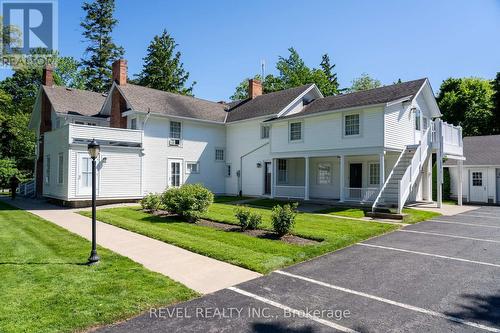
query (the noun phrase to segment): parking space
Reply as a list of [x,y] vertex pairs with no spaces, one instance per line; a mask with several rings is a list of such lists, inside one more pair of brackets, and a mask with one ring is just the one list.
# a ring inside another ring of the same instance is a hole
[[132,332],[136,331],[161,332],[189,331],[196,332],[321,332],[500,332],[500,207],[484,207],[454,216],[440,217],[430,221],[404,227],[398,231],[366,241],[271,274],[169,309],[180,308],[192,313],[208,307],[221,311],[233,308],[241,309],[241,313],[234,312],[223,318],[216,317],[208,318],[204,317],[188,318],[184,316],[174,315],[167,318],[156,318],[149,313],[124,323],[102,329],[107,332]]

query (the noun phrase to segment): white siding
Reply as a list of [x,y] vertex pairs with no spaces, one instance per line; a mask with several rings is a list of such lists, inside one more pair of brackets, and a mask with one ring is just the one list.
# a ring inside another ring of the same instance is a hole
[[411,106],[403,107],[402,102],[385,107],[385,147],[396,149],[402,149],[407,145],[415,143],[415,127],[414,118],[411,111]]
[[[68,184],[68,145],[69,139],[67,130],[63,128],[44,133],[44,154],[43,158],[44,164],[43,170],[44,174],[43,195],[48,197],[59,198],[64,198],[67,196]],[[58,184],[58,171],[59,153],[63,153],[64,162],[63,171],[63,184]],[[50,155],[50,183],[45,182],[46,177],[45,173],[46,167],[46,156]]]
[[[169,128],[169,119],[162,117],[155,117],[151,116],[146,123],[144,130],[144,179],[143,194],[151,192],[161,192],[165,190],[168,182],[167,167],[167,159],[183,159],[183,167],[184,183],[202,183],[215,193],[224,193],[224,170],[225,162],[215,162],[215,148],[225,148],[225,131],[223,125],[212,124],[182,120],[182,147],[168,146]],[[187,162],[200,162],[200,174],[190,174],[185,172]]]
[[[310,158],[310,177],[309,181],[310,187],[310,198],[318,198],[339,199],[340,195],[340,162],[339,158],[335,157],[327,157],[323,158]],[[330,184],[318,184],[318,165],[321,163],[330,163],[332,172]]]

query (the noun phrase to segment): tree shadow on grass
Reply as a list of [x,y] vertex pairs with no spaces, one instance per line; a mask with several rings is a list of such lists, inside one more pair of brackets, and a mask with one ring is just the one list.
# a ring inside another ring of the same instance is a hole
[[463,294],[461,295],[463,303],[459,305],[459,309],[453,312],[444,313],[447,315],[467,320],[480,322],[488,325],[493,325],[496,327],[500,326],[500,289],[494,293],[490,294]]

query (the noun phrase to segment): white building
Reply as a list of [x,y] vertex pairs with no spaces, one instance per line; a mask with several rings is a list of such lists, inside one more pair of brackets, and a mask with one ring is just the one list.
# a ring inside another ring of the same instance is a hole
[[[500,204],[500,135],[485,136],[465,137],[463,140],[463,153],[466,159],[463,163],[463,182],[460,178],[460,163],[454,160],[450,160],[445,163],[445,167],[449,167],[450,175],[450,187],[451,197],[456,199],[461,196],[464,201],[474,203],[479,203]],[[460,183],[462,183],[462,191],[460,195]]]
[[95,137],[103,149],[98,162],[98,201],[137,199],[150,192],[157,192],[186,183],[202,183],[217,194],[281,197],[309,200],[316,199],[360,202],[379,207],[402,207],[407,201],[432,200],[431,155],[435,153],[440,164],[443,157],[462,159],[461,129],[443,122],[428,80],[422,79],[344,95],[324,97],[314,83],[264,95],[259,81],[249,80],[249,99],[228,103],[217,103],[156,90],[127,83],[126,61],[120,60],[113,65],[114,84],[107,95],[53,86],[51,69],[44,70],[44,78],[29,126],[36,130],[39,141],[36,175],[37,193],[72,205],[90,200],[90,160],[86,151],[86,144]]

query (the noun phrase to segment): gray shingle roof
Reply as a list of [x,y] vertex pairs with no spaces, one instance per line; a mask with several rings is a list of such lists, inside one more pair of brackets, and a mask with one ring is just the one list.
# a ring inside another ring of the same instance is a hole
[[58,86],[42,86],[42,87],[54,109],[56,113],[75,114],[89,116],[97,116],[105,100],[105,96],[102,94],[84,90],[74,89]]
[[220,122],[224,122],[226,116],[225,105],[220,103],[213,102],[187,96],[172,93],[132,84],[127,84],[119,87],[125,98],[131,105],[134,110],[138,111],[160,113],[173,116],[183,117]]
[[317,113],[327,111],[331,111],[354,107],[371,105],[385,103],[407,97],[411,98],[415,96],[426,80],[425,78],[401,83],[362,91],[351,93],[327,97],[315,100],[309,104],[301,112],[282,118],[290,118]]
[[[463,153],[466,159],[462,164],[470,166],[479,165],[485,165],[500,166],[500,135],[492,135],[486,136],[463,137]],[[444,165],[457,165],[456,160],[449,159]]]
[[313,85],[311,84],[305,85],[280,91],[261,95],[256,97],[253,99],[249,99],[233,102],[227,104],[229,108],[228,113],[227,122],[231,122],[253,118],[263,116],[273,116],[281,111],[296,98]]

